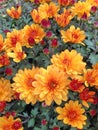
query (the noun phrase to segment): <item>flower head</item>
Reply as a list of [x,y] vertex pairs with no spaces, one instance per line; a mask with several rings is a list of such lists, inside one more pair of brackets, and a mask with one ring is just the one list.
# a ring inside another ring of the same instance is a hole
[[84,86],[82,82],[83,81],[76,80],[78,79],[73,79],[70,83],[69,87],[72,91],[77,92],[82,92],[84,88]]
[[22,11],[21,6],[20,6],[16,9],[13,7],[10,8],[12,9],[7,9],[6,11],[8,15],[14,19],[19,19],[21,15]]
[[13,61],[18,62],[19,62],[27,57],[26,56],[26,55],[24,51],[22,51],[22,47],[21,44],[17,43],[16,46],[16,47],[13,52],[8,52],[7,55],[12,58],[13,58]]
[[93,103],[94,101],[95,92],[93,91],[89,91],[88,87],[87,89],[86,87],[79,95],[81,100],[82,100],[83,105],[87,107],[89,107],[88,102],[89,102]]
[[53,64],[54,65],[66,72],[67,74],[71,76],[73,73],[73,75],[82,74],[84,69],[85,69],[85,65],[87,64],[82,61],[83,59],[83,57],[79,54],[81,53],[76,53],[78,52],[74,50],[68,51],[70,50],[66,50],[64,51],[59,54],[53,55],[52,59],[51,60],[51,61]]
[[45,3],[41,4],[38,8],[39,11],[41,16],[45,15],[44,16],[44,19],[52,18],[56,15],[59,10],[59,6],[54,3],[55,2],[50,2],[49,4]]
[[3,41],[3,37],[0,33],[0,52],[3,51],[4,45]]
[[42,19],[46,18],[45,17],[44,15],[40,15],[40,14],[39,10],[35,9],[33,9],[30,14],[31,14],[31,16],[34,22],[37,23],[41,23]]
[[84,74],[84,78],[85,84],[86,86],[90,85],[91,86],[95,86],[98,90],[98,79],[97,81],[98,73],[98,63],[94,65],[92,69],[87,69],[87,70]]
[[77,15],[79,20],[80,19],[82,18],[85,13],[88,19],[89,15],[90,17],[91,4],[90,3],[86,1],[87,2],[81,1],[83,2],[79,1],[78,2],[77,1],[71,9],[73,14],[73,15]]
[[36,24],[32,24],[31,26],[27,25],[25,26],[23,30],[24,30],[24,42],[26,47],[30,47],[32,42],[33,42],[32,46],[34,43],[39,43],[41,40],[42,42],[42,40],[46,34],[45,33],[43,29],[40,25]]
[[0,67],[9,65],[10,63],[9,57],[8,57],[6,53],[2,54],[0,56]]
[[39,100],[41,101],[45,101],[46,104],[49,105],[54,101],[57,103],[55,104],[61,104],[62,100],[66,101],[67,100],[67,96],[68,90],[67,92],[69,82],[67,78],[67,77],[63,71],[58,68],[54,66],[48,66],[47,69],[43,69],[43,68],[40,69],[40,73],[39,73],[35,75],[36,80],[37,81],[33,82],[34,87],[35,85],[35,89],[34,93],[37,95],[39,95]]
[[67,6],[75,3],[73,2],[75,1],[69,0],[58,0],[58,3],[63,6]]
[[39,70],[40,69],[36,68],[32,67],[34,68],[30,69],[19,70],[15,77],[13,78],[14,82],[12,86],[13,86],[13,89],[17,92],[21,94],[19,96],[21,100],[25,100],[25,101],[28,105],[30,103],[35,104],[38,99],[38,96],[34,95],[34,91],[35,87],[31,84],[35,81],[35,74],[37,74]]
[[61,30],[61,32],[62,38],[65,43],[69,42],[74,43],[79,43],[85,45],[81,42],[84,40],[85,40],[85,35],[83,30],[79,30],[81,29],[79,27],[75,29],[75,28],[72,24],[71,27],[66,31]]
[[0,101],[4,101],[9,102],[12,100],[13,92],[13,91],[11,87],[10,81],[3,78],[1,78],[0,81]]
[[34,4],[41,3],[50,2],[52,0],[31,0],[29,1],[36,3]]
[[4,43],[6,51],[13,50],[16,48],[16,44],[19,43],[22,45],[23,45],[23,36],[21,30],[17,30],[15,28],[12,32],[8,32],[7,34],[7,38],[6,36]]
[[64,12],[60,14],[56,14],[55,17],[55,19],[58,25],[61,25],[59,26],[64,27],[68,25],[73,17],[70,11],[71,10],[68,10],[64,9]]
[[4,110],[6,106],[6,102],[4,101],[0,101],[0,113]]
[[2,116],[1,118],[0,116],[0,130],[23,130],[22,124],[20,118],[13,119],[15,118],[13,116],[9,116],[8,119],[6,116]]
[[82,108],[82,105],[77,102],[79,101],[74,101],[70,100],[68,104],[67,102],[63,108],[59,107],[56,108],[56,110],[59,114],[57,118],[59,120],[63,120],[64,123],[73,126],[71,127],[76,127],[80,129],[81,129],[84,127],[82,126],[86,124],[86,121],[84,121],[88,118],[84,115],[82,114],[86,111]]

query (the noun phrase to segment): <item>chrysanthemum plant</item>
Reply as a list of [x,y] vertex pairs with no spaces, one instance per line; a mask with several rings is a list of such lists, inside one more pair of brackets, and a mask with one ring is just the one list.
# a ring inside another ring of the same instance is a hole
[[98,1],[94,0],[77,1],[73,0],[20,0],[0,0],[0,130],[98,130]]

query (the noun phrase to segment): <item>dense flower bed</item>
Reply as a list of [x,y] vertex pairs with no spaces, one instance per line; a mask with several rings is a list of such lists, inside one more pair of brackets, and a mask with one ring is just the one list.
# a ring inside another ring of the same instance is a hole
[[98,62],[98,1],[96,0],[77,1],[73,0],[20,0],[22,1],[14,0],[0,0],[0,130],[98,130]]

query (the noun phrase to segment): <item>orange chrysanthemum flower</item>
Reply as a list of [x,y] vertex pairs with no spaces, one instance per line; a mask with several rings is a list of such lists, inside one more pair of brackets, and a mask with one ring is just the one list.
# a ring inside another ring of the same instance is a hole
[[78,54],[76,50],[70,50],[72,51],[66,50],[64,51],[59,54],[53,55],[52,59],[51,60],[51,61],[53,64],[54,65],[66,72],[67,74],[71,76],[72,75],[82,74],[85,68],[86,63],[85,63],[81,60],[83,60],[83,58],[80,54],[79,52]]
[[12,58],[13,58],[14,63],[15,62],[19,62],[27,57],[26,56],[26,55],[24,51],[22,51],[22,47],[19,42],[18,44],[17,42],[16,47],[13,51],[14,52],[8,52],[7,55]]
[[64,9],[64,12],[61,14],[59,14],[55,15],[55,19],[59,26],[60,25],[62,27],[64,27],[68,25],[73,17],[70,11],[71,10],[68,10]]
[[20,96],[19,96],[21,100],[25,100],[25,101],[28,105],[30,103],[35,104],[38,99],[38,95],[37,97],[34,93],[34,91],[35,87],[31,84],[35,81],[35,74],[37,74],[39,70],[39,68],[34,68],[34,66],[31,70],[29,69],[19,70],[15,77],[13,79],[14,81],[13,86],[12,84],[14,90],[20,94]]
[[1,78],[0,81],[0,101],[5,101],[10,102],[12,100],[13,92],[12,88],[11,87],[10,81],[3,78]]
[[94,65],[92,69],[87,69],[87,70],[84,75],[84,79],[85,83],[86,86],[90,85],[91,86],[95,86],[98,90],[98,63]]
[[[38,0],[38,2],[43,3],[52,1],[50,0]],[[36,4],[36,0],[30,0],[31,2],[35,2]]]
[[91,4],[91,6],[96,6],[97,8],[98,4],[98,0],[86,0],[87,2]]
[[58,3],[63,6],[67,6],[71,4],[74,4],[74,1],[70,0],[58,0]]
[[79,1],[77,3],[76,2],[72,8],[71,8],[73,15],[77,15],[79,19],[84,18],[84,14],[86,19],[90,16],[91,4],[89,2],[85,2],[81,1],[83,2]]
[[84,45],[85,44],[81,41],[85,40],[85,34],[83,33],[85,33],[82,29],[81,31],[79,27],[75,29],[75,28],[72,24],[69,29],[67,31],[61,30],[61,32],[62,38],[65,43],[69,42],[74,43],[79,43]]
[[15,120],[13,116],[9,116],[8,119],[6,116],[2,116],[1,118],[0,116],[0,130],[23,130],[23,128],[22,123],[20,118],[16,118]]
[[16,9],[13,7],[10,8],[12,9],[7,9],[6,11],[8,15],[14,19],[19,19],[21,15],[22,11],[21,6],[20,6]]
[[9,57],[8,57],[6,53],[2,54],[0,56],[0,67],[9,65],[10,63]]
[[10,50],[14,50],[16,48],[16,44],[19,43],[22,45],[23,43],[23,34],[22,36],[23,32],[22,34],[21,30],[16,30],[15,28],[12,32],[8,32],[7,35],[6,40],[5,38],[4,44],[6,48],[5,48],[8,52],[9,48]]
[[59,6],[58,6],[53,2],[48,3],[50,4],[45,3],[41,4],[38,8],[39,11],[41,16],[45,15],[44,16],[45,19],[49,18],[53,18],[57,13],[59,10]]
[[80,92],[78,93],[82,92],[85,87],[84,88],[83,82],[78,80],[79,79],[74,79],[70,82],[69,87],[70,89],[75,92]]
[[44,15],[40,15],[40,14],[39,10],[33,9],[31,13],[31,16],[34,22],[37,23],[41,23],[42,19],[45,19],[45,16]]
[[42,27],[41,29],[41,26],[37,24],[33,24],[30,26],[26,25],[23,30],[24,30],[24,42],[26,47],[32,47],[30,46],[34,44],[34,41],[35,43],[39,43],[41,40],[42,42],[42,40],[46,34],[43,29]]
[[0,53],[2,51],[4,47],[3,41],[3,37],[0,33]]
[[79,95],[81,100],[82,100],[83,105],[87,107],[89,107],[88,102],[94,103],[92,102],[94,102],[95,92],[93,91],[89,91],[88,87],[87,89],[86,87]]
[[56,103],[57,104],[61,104],[62,100],[66,101],[67,99],[67,93],[68,93],[67,89],[68,89],[67,85],[69,84],[69,80],[68,82],[67,77],[63,71],[58,68],[54,66],[48,66],[47,69],[43,69],[43,68],[40,69],[40,73],[36,75],[35,76],[36,80],[37,81],[33,82],[33,84],[35,87],[34,95],[35,94],[39,96],[39,100],[42,101],[46,101],[44,102],[48,105],[52,105],[51,104],[54,100]]
[[77,102],[79,101],[74,101],[70,100],[68,104],[67,102],[63,108],[59,107],[56,108],[56,110],[59,114],[57,118],[59,120],[63,120],[64,123],[73,126],[71,127],[76,127],[80,129],[81,129],[84,127],[82,126],[86,124],[86,121],[84,121],[88,118],[84,115],[82,114],[86,111],[82,108],[82,105]]

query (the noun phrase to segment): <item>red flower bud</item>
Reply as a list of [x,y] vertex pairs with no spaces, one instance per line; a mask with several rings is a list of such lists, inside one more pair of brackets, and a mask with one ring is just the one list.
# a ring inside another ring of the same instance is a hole
[[45,119],[44,118],[41,122],[42,125],[46,125],[47,124],[47,120]]
[[96,12],[97,8],[96,6],[92,6],[91,8],[91,12],[94,13]]
[[60,130],[58,126],[56,126],[51,129],[53,130]]
[[8,75],[12,75],[12,69],[10,68],[6,68],[5,70],[5,74]]
[[40,43],[42,44],[40,45],[44,45],[45,43],[45,41],[43,39]]
[[49,28],[50,26],[51,25],[49,20],[44,19],[41,21],[41,25],[45,28]]
[[45,48],[43,51],[44,54],[49,54],[49,49]]
[[51,43],[52,47],[54,47],[54,48],[58,46],[58,40],[55,38],[54,38]]
[[0,112],[1,112],[5,109],[6,105],[6,102],[5,101],[1,101],[0,104]]
[[90,110],[90,114],[91,116],[95,116],[96,114],[96,110]]
[[52,32],[50,31],[49,30],[46,34],[47,37],[51,37],[52,36]]

